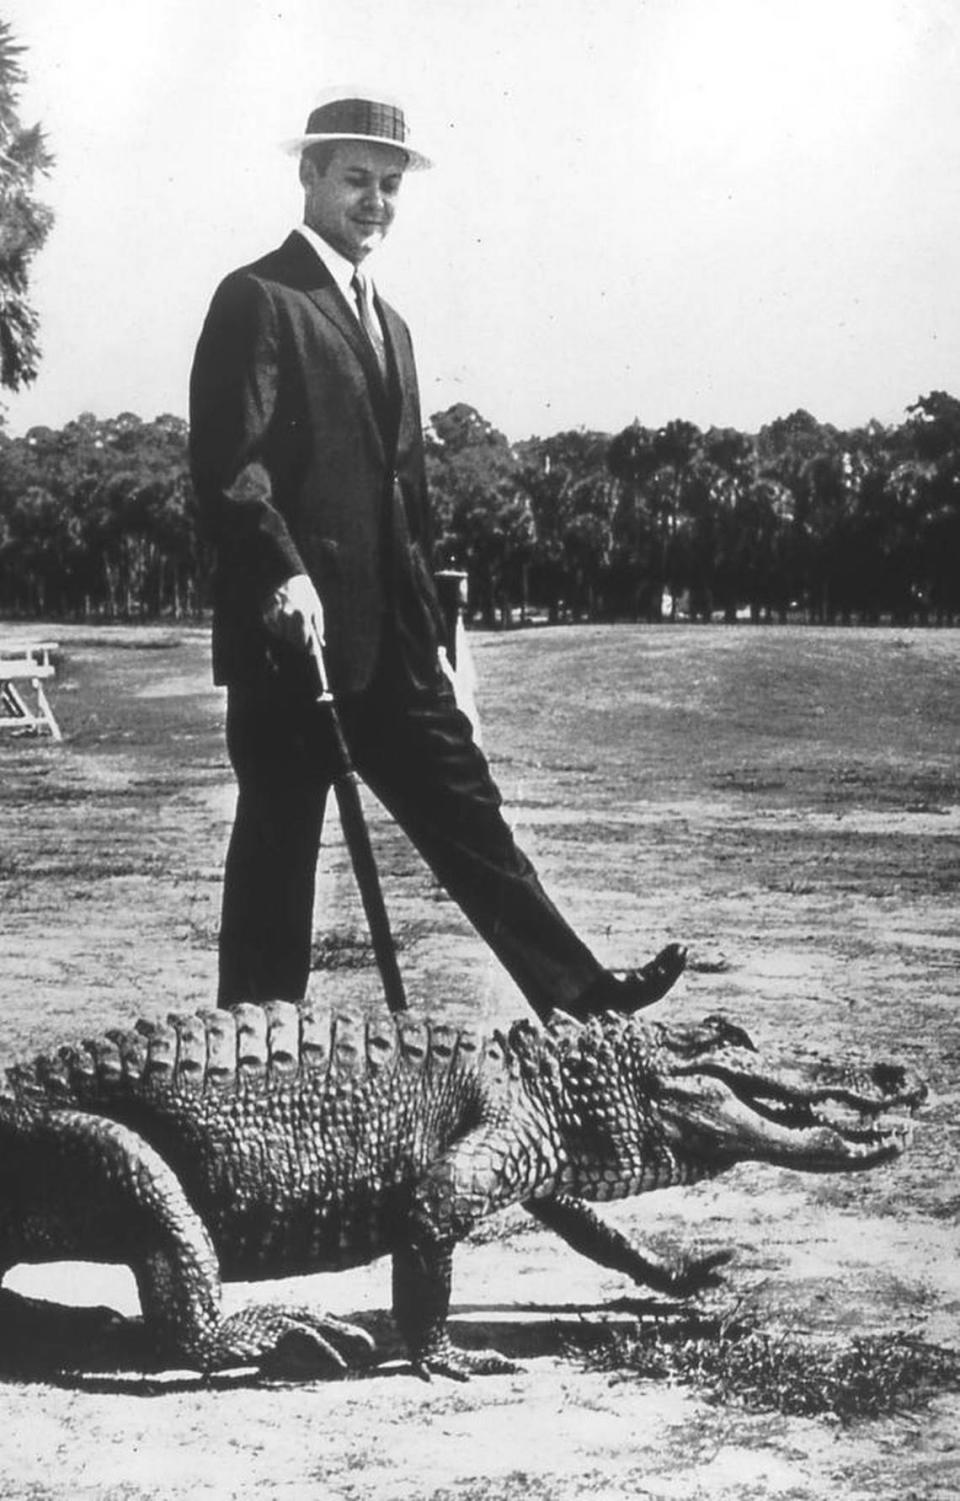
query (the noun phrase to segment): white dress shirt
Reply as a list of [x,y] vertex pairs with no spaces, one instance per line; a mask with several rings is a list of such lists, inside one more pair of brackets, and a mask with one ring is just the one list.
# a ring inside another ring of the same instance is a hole
[[[358,322],[360,321],[358,308],[351,284],[356,268],[353,263],[344,257],[309,226],[305,224],[298,224],[296,228],[312,247],[332,276]],[[368,291],[368,297],[372,303],[374,288],[368,273],[362,272]]]

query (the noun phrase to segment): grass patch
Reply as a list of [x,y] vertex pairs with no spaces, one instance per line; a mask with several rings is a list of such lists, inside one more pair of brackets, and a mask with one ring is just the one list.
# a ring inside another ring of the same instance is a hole
[[356,930],[328,932],[316,938],[312,944],[310,967],[312,971],[356,970],[369,967],[375,964],[372,942],[369,936]]
[[679,1328],[659,1322],[630,1332],[606,1330],[579,1353],[587,1368],[628,1379],[667,1381],[693,1386],[709,1401],[716,1404],[736,1402],[754,1411],[775,1411],[788,1416],[825,1417],[844,1423],[878,1418],[927,1405],[939,1392],[960,1390],[960,1353],[899,1331],[881,1335],[864,1335],[845,1340],[807,1335],[794,1330],[772,1333],[744,1320],[703,1319],[691,1329],[689,1321]]
[[95,882],[136,877],[163,877],[166,873],[165,862],[161,856],[148,853],[135,857],[119,853],[104,852],[103,856],[91,855],[79,850],[74,856],[60,860],[34,863],[30,872],[31,879],[42,880],[77,881],[85,886]]
[[[327,932],[315,937],[311,949],[311,971],[355,970],[377,966],[371,935],[365,928],[350,927]],[[391,924],[391,936],[394,950],[399,954],[412,948],[419,942],[445,930],[443,926],[429,918]],[[455,925],[448,930],[455,932]],[[446,893],[441,893],[446,901]]]
[[[20,804],[36,806],[45,805],[70,805],[87,803],[94,800],[95,795],[88,787],[59,784],[51,781],[44,781],[31,779],[21,788],[15,790],[14,795]],[[112,804],[115,794],[110,790],[102,796]]]
[[132,624],[128,626],[105,626],[102,633],[78,636],[61,646],[59,655],[61,660],[78,651],[110,651],[163,652],[179,649],[183,644],[183,631],[181,627],[168,631],[162,631],[146,626]]

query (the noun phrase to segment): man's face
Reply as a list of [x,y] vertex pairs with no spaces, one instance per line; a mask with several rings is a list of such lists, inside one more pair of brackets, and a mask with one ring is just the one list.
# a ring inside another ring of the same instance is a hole
[[334,144],[326,170],[321,172],[307,156],[302,161],[301,176],[305,192],[305,222],[341,254],[356,266],[383,241],[393,220],[406,161],[403,150],[385,144],[345,141]]

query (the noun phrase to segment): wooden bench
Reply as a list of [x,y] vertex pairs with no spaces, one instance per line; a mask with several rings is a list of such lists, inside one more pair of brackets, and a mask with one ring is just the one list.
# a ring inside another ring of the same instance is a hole
[[[61,741],[62,735],[43,688],[43,682],[56,674],[50,654],[58,649],[58,642],[0,643],[0,731],[8,729],[33,734],[49,733],[55,741]],[[24,695],[31,691],[37,707],[33,710]]]

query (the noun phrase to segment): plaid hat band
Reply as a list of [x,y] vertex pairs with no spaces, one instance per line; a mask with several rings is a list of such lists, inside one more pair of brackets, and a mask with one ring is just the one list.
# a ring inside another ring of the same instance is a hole
[[290,154],[300,154],[310,146],[324,142],[351,140],[394,146],[406,154],[406,170],[421,170],[432,166],[431,160],[420,152],[410,140],[404,110],[397,102],[389,97],[367,97],[367,92],[362,86],[351,85],[328,90],[321,96],[309,115],[304,135],[283,144]]
[[352,135],[377,138],[403,145],[406,139],[406,128],[403,110],[393,105],[359,98],[337,100],[323,105],[313,110],[307,120],[306,134]]

